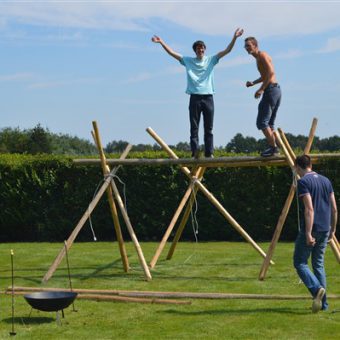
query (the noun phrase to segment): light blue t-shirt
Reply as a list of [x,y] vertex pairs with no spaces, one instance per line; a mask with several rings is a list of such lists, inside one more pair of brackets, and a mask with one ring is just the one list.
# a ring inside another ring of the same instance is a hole
[[199,94],[203,95],[215,93],[214,82],[214,75],[213,70],[214,66],[218,63],[219,59],[216,54],[213,56],[204,56],[201,60],[196,57],[181,57],[180,63],[186,68],[187,78],[187,86],[186,93],[191,94]]

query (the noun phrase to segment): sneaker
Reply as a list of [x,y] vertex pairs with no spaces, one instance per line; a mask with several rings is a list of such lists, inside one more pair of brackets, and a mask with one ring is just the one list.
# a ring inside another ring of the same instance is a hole
[[312,312],[314,313],[318,313],[322,308],[322,300],[324,296],[326,291],[325,290],[323,287],[320,287],[314,299],[313,298],[312,308]]
[[205,158],[214,158],[214,155],[212,154],[208,155],[206,155]]
[[279,155],[279,151],[278,147],[273,147],[271,146],[269,147],[260,154],[263,157],[268,157],[275,156]]

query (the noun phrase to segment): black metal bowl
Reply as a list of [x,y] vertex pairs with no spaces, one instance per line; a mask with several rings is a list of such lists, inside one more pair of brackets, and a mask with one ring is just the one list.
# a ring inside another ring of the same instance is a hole
[[63,291],[52,291],[50,292],[37,292],[29,294],[24,295],[25,299],[31,307],[38,310],[43,311],[49,312],[62,310],[66,308],[76,299],[77,293],[73,292]]

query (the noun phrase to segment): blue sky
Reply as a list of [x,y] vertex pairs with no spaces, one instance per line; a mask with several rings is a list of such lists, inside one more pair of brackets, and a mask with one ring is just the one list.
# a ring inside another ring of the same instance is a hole
[[184,68],[174,59],[167,55],[159,45],[151,42],[152,35],[158,34],[175,50],[183,55],[194,55],[191,46],[196,39],[204,40],[207,46],[207,54],[214,54],[227,47],[237,26],[245,30],[244,36],[237,41],[233,51],[219,62],[215,69],[215,146],[226,145],[237,132],[260,139],[262,135],[255,127],[258,101],[253,98],[256,87],[246,89],[245,82],[259,77],[253,57],[247,55],[243,47],[243,37],[254,36],[259,40],[260,48],[272,56],[278,80],[283,91],[282,104],[278,112],[277,126],[290,133],[307,135],[314,116],[319,119],[317,135],[323,138],[339,134],[340,128],[340,2],[332,1],[52,1],[41,1],[0,1],[0,94],[0,127],[32,128],[39,123],[53,132],[73,135],[91,140],[90,133],[93,119],[98,122],[104,145],[113,140],[124,140],[134,144],[154,142],[144,129],[150,126],[170,145],[189,140],[188,97],[185,93],[186,79]]

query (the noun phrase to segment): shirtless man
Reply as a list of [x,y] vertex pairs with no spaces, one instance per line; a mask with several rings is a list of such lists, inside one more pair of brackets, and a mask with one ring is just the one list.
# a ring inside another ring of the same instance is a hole
[[258,70],[261,77],[253,81],[247,81],[246,86],[250,87],[256,84],[262,83],[261,87],[255,92],[255,99],[262,97],[258,107],[258,114],[256,124],[258,129],[263,132],[267,140],[269,147],[261,153],[261,156],[266,157],[274,156],[279,154],[278,148],[276,144],[274,132],[274,124],[276,116],[281,100],[281,90],[279,85],[277,82],[271,57],[265,52],[259,50],[257,40],[253,37],[249,37],[245,39],[245,44],[244,46],[247,52],[253,56],[256,60]]

